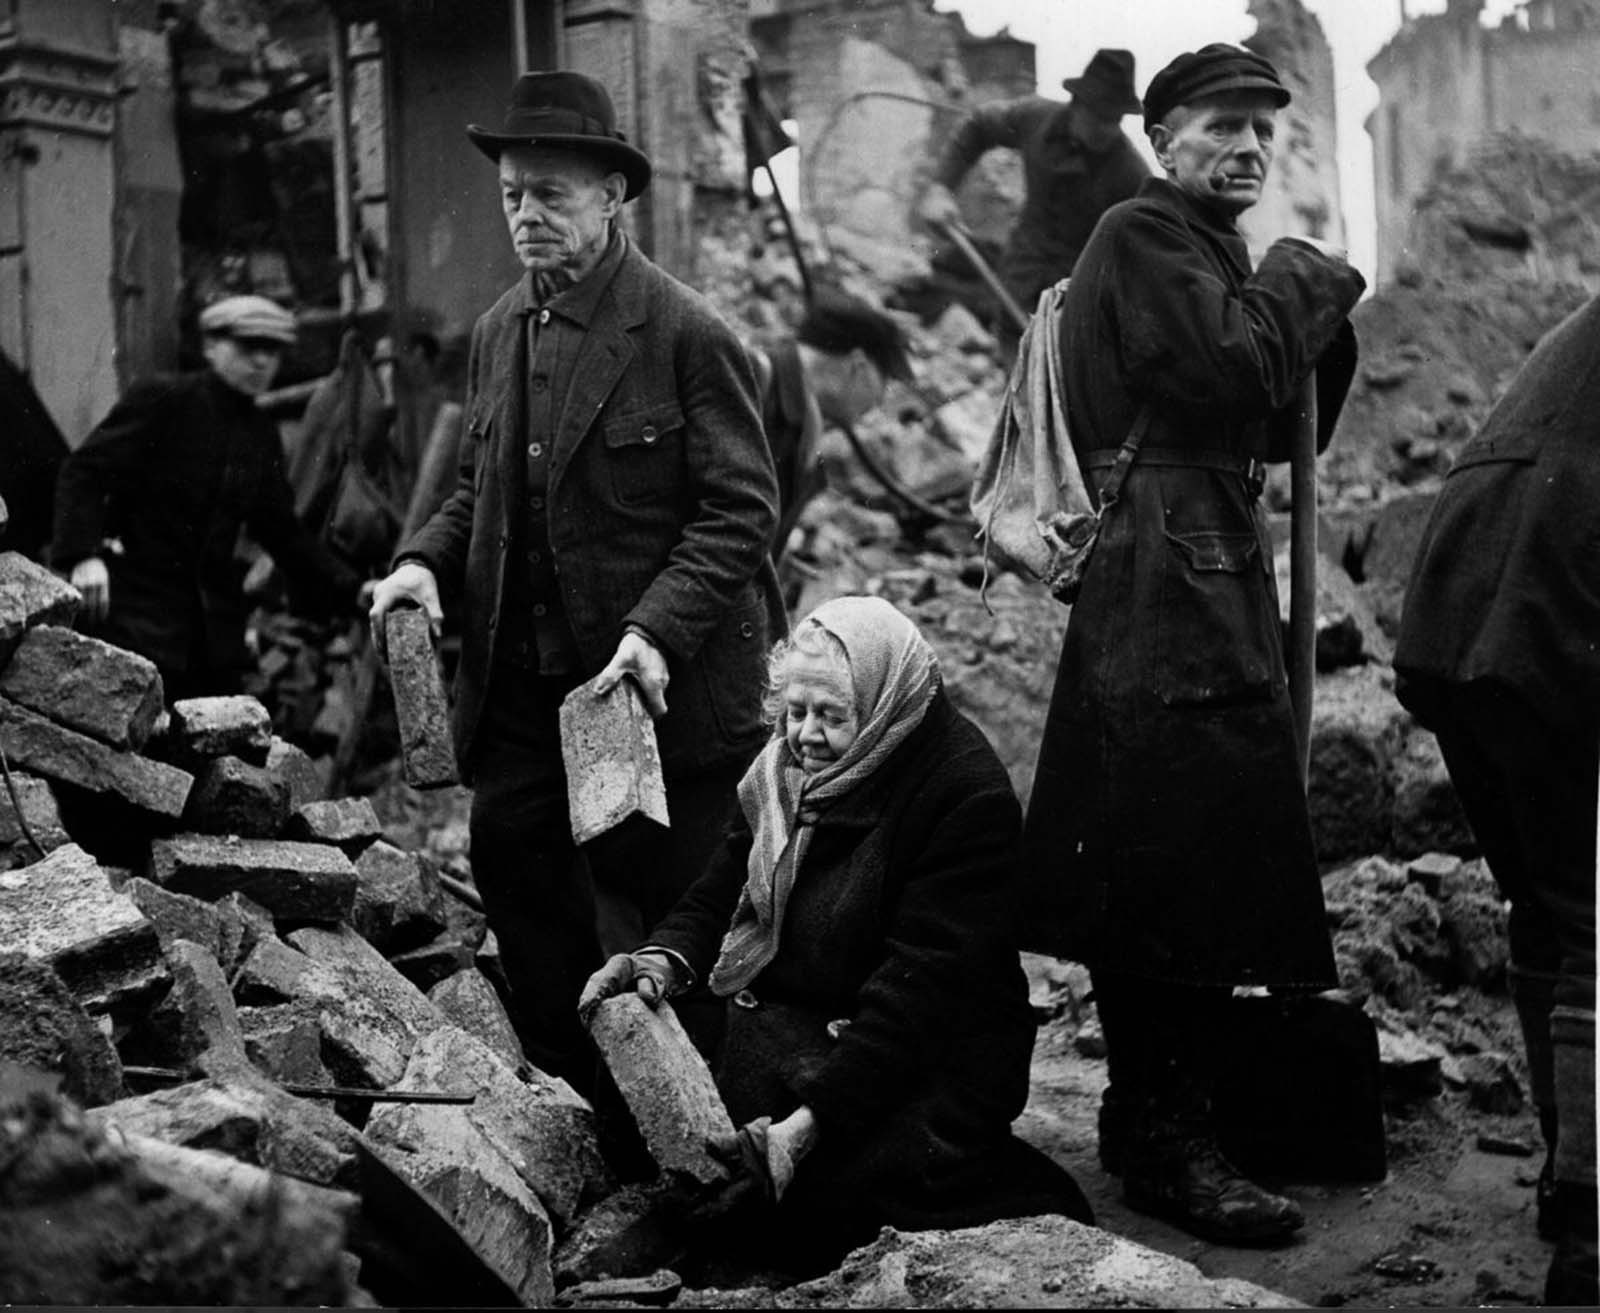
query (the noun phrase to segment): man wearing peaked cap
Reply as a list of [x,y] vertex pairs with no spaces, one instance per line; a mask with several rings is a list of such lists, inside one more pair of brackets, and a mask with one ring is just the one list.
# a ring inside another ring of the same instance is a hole
[[[606,88],[576,71],[544,71],[518,78],[499,127],[469,126],[468,137],[496,166],[501,207],[523,275],[478,321],[471,337],[462,477],[446,504],[404,544],[373,597],[373,623],[398,601],[420,604],[437,624],[446,604],[459,612],[464,637],[455,688],[454,729],[461,774],[475,786],[470,835],[473,871],[513,989],[513,1016],[529,1059],[587,1092],[594,1083],[594,1056],[575,1013],[581,987],[603,958],[595,890],[628,913],[605,948],[631,947],[698,874],[734,805],[736,782],[766,736],[760,705],[772,624],[783,616],[769,553],[777,514],[777,484],[762,431],[750,361],[736,336],[703,298],[655,266],[618,226],[622,206],[648,188],[652,164],[619,130]],[[629,679],[656,721],[671,828],[637,817],[574,850],[558,716],[565,697],[592,679],[591,697],[605,696]]]
[[[1005,246],[998,273],[1021,308],[1031,314],[1043,290],[1070,274],[1097,221],[1109,206],[1132,196],[1150,171],[1121,128],[1122,118],[1141,109],[1134,87],[1134,57],[1124,49],[1097,50],[1082,74],[1062,83],[1073,96],[1069,105],[1035,96],[995,103],[975,109],[954,131],[932,183],[919,204],[920,217],[934,226],[960,222],[961,214],[953,193],[981,154],[1002,145],[1020,151],[1025,179],[1025,200]],[[1017,334],[1005,324],[1000,337],[1014,345]]]
[[296,519],[277,426],[255,403],[275,380],[285,350],[296,342],[295,316],[268,298],[240,294],[211,303],[199,316],[206,370],[136,382],[59,471],[52,561],[83,594],[81,618],[101,636],[149,658],[161,671],[166,700],[237,692],[248,659],[244,638],[248,611],[233,549],[243,526],[297,585],[297,595],[328,609],[355,607],[360,579]]
[[1253,270],[1235,219],[1259,199],[1273,156],[1277,112],[1289,95],[1268,60],[1220,43],[1178,57],[1151,80],[1144,103],[1146,128],[1165,177],[1146,180],[1136,197],[1107,210],[1084,250],[1064,297],[1059,336],[1072,441],[1090,487],[1100,487],[1130,434],[1143,435],[1116,502],[1109,506],[1065,635],[1027,816],[1033,947],[1088,963],[1107,1040],[1111,1083],[1101,1109],[1100,1154],[1105,1169],[1122,1175],[1126,1202],[1221,1243],[1277,1243],[1304,1224],[1296,1203],[1250,1182],[1221,1152],[1212,1107],[1214,1042],[1234,987],[1317,989],[1337,984],[1288,695],[1268,537],[1258,502],[1263,462],[1288,459],[1301,383],[1316,370],[1320,445],[1328,442],[1356,361],[1349,315],[1365,284],[1340,251],[1313,239],[1278,240]]

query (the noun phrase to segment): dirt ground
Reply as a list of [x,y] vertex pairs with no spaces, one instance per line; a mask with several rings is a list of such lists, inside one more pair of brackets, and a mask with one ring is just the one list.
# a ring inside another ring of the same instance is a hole
[[[1282,1183],[1280,1188],[1302,1206],[1308,1223],[1293,1244],[1277,1249],[1229,1248],[1208,1244],[1164,1222],[1135,1213],[1122,1204],[1119,1181],[1103,1172],[1096,1161],[1096,1112],[1106,1080],[1105,1061],[1080,1055],[1074,1047],[1075,1026],[1064,1018],[1041,1026],[1032,1064],[1032,1096],[1016,1131],[1070,1170],[1091,1200],[1100,1226],[1193,1263],[1207,1276],[1245,1279],[1305,1303],[1325,1307],[1525,1306],[1538,1304],[1550,1250],[1535,1234],[1533,1184],[1544,1153],[1531,1109],[1510,1117],[1471,1112],[1460,1094],[1451,1091],[1388,1113],[1389,1173],[1376,1184]],[[1480,1133],[1527,1146],[1534,1156],[1506,1156],[1477,1148]],[[1500,1001],[1489,1019],[1495,1030],[1515,1030],[1509,1001]]]

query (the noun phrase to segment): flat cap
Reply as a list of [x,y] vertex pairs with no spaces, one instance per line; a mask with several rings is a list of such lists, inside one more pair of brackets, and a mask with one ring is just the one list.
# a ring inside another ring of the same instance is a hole
[[819,285],[795,333],[797,340],[833,354],[845,354],[857,348],[862,349],[886,377],[910,380],[913,376],[902,330],[891,316],[860,299],[828,285]]
[[296,321],[291,313],[267,298],[256,295],[239,295],[222,299],[206,307],[199,316],[199,327],[203,333],[224,333],[237,338],[269,339],[293,346],[297,339]]
[[1180,54],[1153,77],[1147,88],[1143,103],[1144,126],[1147,132],[1173,109],[1206,96],[1238,91],[1256,91],[1269,95],[1277,108],[1287,105],[1292,98],[1272,63],[1265,58],[1241,47],[1223,43],[1211,43],[1197,51]]

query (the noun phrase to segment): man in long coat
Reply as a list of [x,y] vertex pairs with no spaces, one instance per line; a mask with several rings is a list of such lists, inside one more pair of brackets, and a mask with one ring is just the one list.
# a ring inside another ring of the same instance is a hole
[[[648,186],[651,163],[615,129],[611,99],[596,81],[569,71],[523,75],[500,131],[469,127],[471,140],[499,166],[503,212],[525,274],[477,323],[472,334],[459,485],[447,502],[403,547],[374,595],[373,624],[396,602],[416,602],[438,621],[441,591],[459,606],[464,629],[453,722],[462,775],[475,786],[470,837],[473,869],[514,995],[514,1017],[527,1055],[543,1070],[589,1088],[595,1064],[575,1011],[581,987],[600,960],[594,886],[613,892],[635,917],[619,936],[655,923],[696,875],[733,809],[737,781],[766,736],[760,708],[776,580],[769,557],[778,496],[745,348],[704,299],[651,264],[615,224],[622,205]],[[575,861],[557,716],[564,696],[597,675],[597,693],[631,678],[657,723],[671,831],[636,816],[585,847],[593,884]]]
[[1556,1242],[1545,1293],[1546,1304],[1597,1304],[1595,1087],[1595,940],[1597,775],[1600,771],[1600,423],[1600,297],[1559,325],[1537,348],[1477,435],[1458,454],[1433,509],[1408,588],[1395,662],[1399,699],[1438,737],[1447,767],[1495,879],[1510,902],[1510,983],[1524,1037],[1532,1093],[1549,1150],[1536,1197],[1539,1231]]
[[1287,693],[1270,547],[1258,501],[1261,461],[1286,458],[1300,381],[1317,369],[1325,444],[1354,367],[1354,337],[1346,318],[1365,284],[1340,253],[1306,238],[1277,241],[1253,273],[1234,218],[1258,200],[1272,155],[1275,111],[1290,99],[1270,62],[1237,47],[1214,45],[1180,57],[1154,78],[1145,100],[1145,124],[1166,175],[1107,213],[1084,252],[1067,293],[1061,328],[1070,433],[1091,487],[1100,486],[1117,449],[1137,426],[1143,441],[1119,498],[1109,509],[1064,641],[1029,809],[1032,947],[1089,963],[1106,1033],[1112,1082],[1101,1116],[1101,1162],[1123,1175],[1127,1202],[1225,1244],[1277,1241],[1303,1223],[1296,1205],[1246,1180],[1217,1150],[1209,1097],[1208,1042],[1233,986],[1331,987],[1335,977]]

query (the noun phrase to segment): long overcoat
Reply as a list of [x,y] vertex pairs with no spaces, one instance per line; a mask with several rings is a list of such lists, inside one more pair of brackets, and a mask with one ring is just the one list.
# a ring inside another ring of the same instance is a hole
[[[839,1208],[855,1208],[902,1226],[962,1225],[1006,1214],[1033,1181],[1032,1211],[1072,1211],[1083,1203],[1066,1177],[1003,1172],[1011,1123],[1026,1103],[1034,1028],[1018,958],[1015,920],[1021,814],[1005,770],[983,734],[939,691],[922,722],[871,779],[823,810],[796,878],[775,959],[730,1004],[718,1082],[735,1123],[810,1105],[821,1129],[818,1151],[795,1179],[823,1174]],[[648,939],[682,955],[702,982],[710,973],[746,877],[752,835],[742,815],[707,871]]]
[[[211,670],[235,670],[246,664],[243,568],[234,555],[242,524],[314,604],[354,606],[358,577],[329,553],[295,516],[277,426],[248,398],[207,370],[146,380],[135,384],[60,468],[51,563],[64,572],[91,555],[104,555],[109,572],[110,610],[102,635],[172,671],[188,671],[197,660]],[[105,552],[107,537],[121,542],[121,553]]]
[[1107,461],[1147,406],[1150,424],[1119,501],[1109,508],[1063,643],[1027,818],[1031,947],[1175,983],[1329,985],[1332,961],[1286,683],[1272,556],[1252,460],[1285,459],[1299,381],[1318,368],[1320,442],[1326,444],[1354,367],[1354,336],[1346,318],[1364,286],[1359,273],[1303,242],[1278,241],[1254,272],[1237,229],[1164,179],[1151,179],[1134,199],[1106,213],[1068,287],[1061,328],[1070,432],[1092,488],[1104,482]]
[[[702,297],[660,270],[623,237],[627,250],[594,313],[553,432],[547,508],[549,538],[561,595],[587,677],[605,667],[630,622],[647,631],[669,662],[668,714],[656,725],[664,769],[669,777],[750,754],[766,735],[760,710],[771,615],[783,613],[768,553],[777,516],[777,485],[762,430],[750,362],[738,338]],[[460,604],[464,638],[456,683],[455,740],[463,772],[471,773],[473,742],[481,720],[512,551],[527,434],[523,383],[528,355],[528,317],[538,310],[524,277],[478,320],[471,337],[465,435],[457,488],[438,513],[403,546],[396,559],[419,558],[433,569],[446,605]]]

